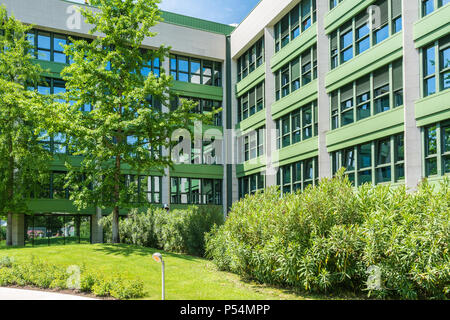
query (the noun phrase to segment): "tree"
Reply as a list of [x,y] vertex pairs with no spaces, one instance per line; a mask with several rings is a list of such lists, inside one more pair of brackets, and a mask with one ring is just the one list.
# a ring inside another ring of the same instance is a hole
[[32,52],[33,48],[27,39],[27,33],[32,27],[26,26],[12,16],[8,16],[5,6],[0,6],[0,216],[7,215],[7,245],[12,245],[12,217],[14,213],[27,213],[26,201],[32,192],[33,186],[40,181],[47,170],[51,156],[39,143],[39,128],[41,124],[42,114],[46,99],[35,92],[27,90],[27,86],[35,83],[40,79],[41,68],[32,62]]
[[119,212],[121,208],[130,208],[138,205],[135,195],[136,183],[125,179],[123,173],[125,167],[138,174],[147,172],[151,169],[161,170],[173,164],[169,155],[162,155],[159,151],[162,147],[169,148],[174,145],[169,138],[174,130],[192,125],[195,120],[209,121],[212,117],[190,113],[195,104],[186,101],[176,110],[169,113],[163,111],[170,106],[170,89],[172,78],[164,73],[163,68],[159,77],[151,73],[147,76],[144,70],[155,60],[163,61],[168,54],[169,48],[162,47],[154,51],[141,49],[144,38],[156,35],[149,29],[161,21],[157,4],[159,0],[93,0],[89,3],[98,9],[94,11],[89,8],[80,9],[87,22],[93,26],[89,33],[95,37],[92,41],[71,39],[73,43],[66,47],[66,53],[72,57],[74,62],[63,70],[63,78],[66,82],[67,100],[72,102],[60,112],[65,115],[59,127],[64,129],[68,136],[73,154],[83,156],[80,166],[74,166],[66,162],[69,173],[67,185],[71,187],[71,198],[79,209],[90,207],[112,208],[113,220],[113,230],[112,243],[119,243]]

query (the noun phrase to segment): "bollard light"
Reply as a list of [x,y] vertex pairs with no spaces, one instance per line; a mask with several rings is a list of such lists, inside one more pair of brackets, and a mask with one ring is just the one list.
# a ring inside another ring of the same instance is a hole
[[162,264],[162,300],[165,300],[165,266],[162,255],[159,253],[154,253],[152,256],[153,260],[154,260],[157,262]]

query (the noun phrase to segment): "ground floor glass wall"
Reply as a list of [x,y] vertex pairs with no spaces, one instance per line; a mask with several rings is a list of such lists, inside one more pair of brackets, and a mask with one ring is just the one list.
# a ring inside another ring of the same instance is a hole
[[25,246],[55,245],[59,245],[81,243],[91,243],[91,216],[79,215],[29,215],[25,216]]

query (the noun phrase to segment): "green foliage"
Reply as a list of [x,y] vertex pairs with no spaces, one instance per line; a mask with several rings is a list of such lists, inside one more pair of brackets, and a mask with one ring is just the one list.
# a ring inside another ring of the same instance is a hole
[[[322,180],[319,186],[294,194],[281,195],[277,187],[247,197],[234,205],[225,224],[206,235],[206,252],[219,268],[265,283],[291,287],[314,292],[330,292],[345,291],[364,292],[377,297],[398,297],[406,299],[429,298],[449,298],[450,274],[450,257],[449,253],[450,233],[450,180],[445,180],[437,192],[425,181],[415,193],[408,193],[404,187],[395,188],[383,185],[373,187],[366,184],[355,191],[346,177],[339,175],[335,178]],[[373,265],[381,270],[381,288],[367,290],[368,270]]]
[[[162,147],[169,148],[177,142],[169,140],[174,130],[191,126],[195,120],[211,120],[213,115],[205,116],[190,112],[194,106],[193,102],[184,101],[181,107],[170,112],[163,111],[170,108],[172,77],[164,72],[162,67],[159,78],[151,72],[148,77],[142,73],[143,68],[148,68],[149,62],[157,59],[162,63],[169,54],[169,48],[161,47],[156,50],[141,50],[144,39],[157,35],[150,30],[161,20],[156,0],[93,0],[89,3],[98,10],[93,11],[87,7],[80,10],[87,24],[93,25],[90,34],[99,33],[105,36],[94,38],[91,42],[73,39],[72,44],[65,47],[65,53],[73,57],[73,63],[62,71],[63,78],[66,82],[66,101],[72,101],[59,105],[60,114],[65,116],[54,123],[51,130],[64,131],[69,138],[72,154],[83,156],[80,167],[74,167],[66,163],[68,171],[67,183],[72,189],[71,198],[79,209],[90,207],[113,208],[113,242],[119,242],[118,223],[120,208],[132,208],[140,205],[135,196],[136,182],[124,183],[122,172],[123,166],[128,166],[139,175],[150,170],[161,170],[173,164],[169,155],[163,155],[158,152]],[[92,112],[79,111],[88,105],[92,107]],[[157,106],[159,100],[162,107]]]
[[[159,208],[151,208],[145,213],[140,213],[135,210],[126,218],[121,220],[119,225],[122,243],[131,244],[147,247],[160,249],[172,252],[184,253],[203,257],[205,244],[204,239],[205,233],[209,232],[214,226],[223,224],[223,215],[220,209],[213,207],[205,206],[199,207],[193,206],[185,210],[172,210],[169,212]],[[104,217],[101,222],[107,234],[107,239],[111,231],[111,224],[112,216]]]
[[0,35],[0,166],[0,217],[17,213],[23,213],[27,211],[26,199],[29,198],[31,190],[37,182],[41,181],[42,175],[48,168],[48,164],[51,155],[39,143],[39,129],[42,125],[44,116],[52,104],[49,98],[45,98],[36,92],[27,90],[28,86],[36,84],[40,80],[41,68],[32,62],[32,47],[25,36],[32,26],[26,26],[12,16],[8,16],[5,6],[0,5],[0,23],[2,31]]
[[[29,262],[23,263],[15,263],[12,258],[5,256],[0,261],[0,286],[16,285],[21,286],[32,286],[45,289],[47,288],[54,289],[68,289],[68,281],[71,275],[68,271],[66,267],[52,264],[37,259],[31,258]],[[143,281],[125,278],[123,274],[105,275],[106,273],[98,270],[94,271],[88,270],[83,267],[80,273],[80,291],[93,294],[102,297],[112,297],[120,299],[133,299],[145,296]]]

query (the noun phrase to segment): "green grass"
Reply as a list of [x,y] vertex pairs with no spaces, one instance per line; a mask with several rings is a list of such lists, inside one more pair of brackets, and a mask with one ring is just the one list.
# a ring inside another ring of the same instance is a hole
[[[103,244],[91,245],[80,244],[60,246],[44,246],[32,248],[28,247],[22,248],[6,248],[3,241],[0,245],[0,258],[6,255],[14,257],[16,261],[29,261],[31,256],[44,259],[49,263],[61,265],[81,265],[108,273],[120,272],[131,278],[139,278],[144,281],[147,294],[144,299],[160,299],[161,289],[161,266],[152,260],[151,256],[156,250],[136,246]],[[235,274],[217,271],[213,263],[207,260],[191,256],[167,253],[160,251],[163,255],[166,262],[166,298],[175,300],[182,299],[202,300],[206,299],[219,300],[234,300],[249,299],[262,300],[299,299],[311,299],[330,298],[324,296],[302,295],[286,290],[261,285],[240,280]]]

